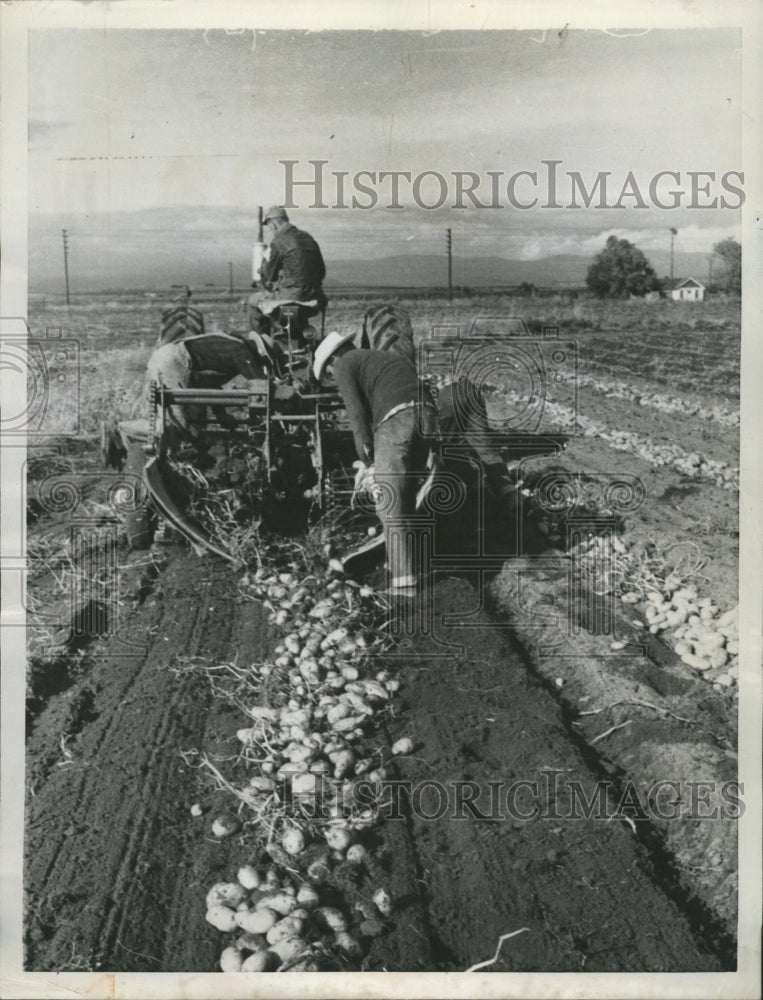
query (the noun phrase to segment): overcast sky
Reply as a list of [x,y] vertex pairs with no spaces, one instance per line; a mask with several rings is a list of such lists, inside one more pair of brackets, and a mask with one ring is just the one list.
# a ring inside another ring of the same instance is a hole
[[[318,236],[328,259],[383,256],[409,251],[441,253],[448,225],[459,252],[534,259],[558,253],[594,254],[610,231],[626,234],[646,251],[665,252],[667,227],[679,228],[678,248],[707,253],[718,239],[738,234],[739,213],[729,207],[688,209],[688,171],[716,171],[709,195],[739,201],[719,186],[720,175],[740,169],[740,34],[733,29],[656,31],[622,37],[601,31],[541,32],[267,32],[92,30],[52,30],[29,33],[29,166],[30,268],[33,286],[59,270],[60,227],[68,227],[79,267],[95,275],[128,274],[139,260],[170,261],[176,254],[247,261],[257,207],[286,199],[283,159],[298,160],[297,177],[312,176],[308,160],[327,159],[326,180],[336,171],[437,171],[449,180],[448,203],[434,212],[419,208],[404,181],[398,209],[310,209],[310,191],[297,188],[294,221]],[[543,160],[561,160],[559,201],[570,201],[566,171],[579,171],[589,188],[599,171],[611,171],[609,201],[614,202],[631,170],[649,207],[614,209],[541,209],[547,193]],[[526,176],[516,186],[519,199],[539,195],[539,206],[522,212],[507,203],[504,184],[501,209],[453,209],[453,171],[473,171],[481,178],[480,198],[490,202],[490,170],[510,175],[520,170],[540,172],[537,191]],[[680,172],[684,206],[667,212],[648,200],[649,181],[660,169]],[[376,183],[380,207],[389,201],[389,185]],[[324,201],[335,201],[334,182],[327,185]]]

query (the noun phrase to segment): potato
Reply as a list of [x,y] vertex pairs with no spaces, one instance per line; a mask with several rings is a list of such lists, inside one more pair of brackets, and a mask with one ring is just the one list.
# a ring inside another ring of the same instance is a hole
[[339,627],[328,634],[321,643],[321,649],[327,650],[330,647],[338,644],[347,638],[348,632],[347,627]]
[[307,875],[311,882],[318,884],[322,884],[326,882],[330,876],[330,868],[326,859],[313,861],[308,867]]
[[[366,716],[357,716],[347,716],[340,719],[332,724],[332,728],[334,732],[348,733],[355,730],[365,720]],[[359,734],[362,735],[362,729]],[[350,738],[346,736],[345,738]]]
[[242,884],[230,882],[220,882],[212,886],[208,892],[206,898],[206,905],[207,909],[220,905],[224,905],[233,909],[246,898],[246,890]]
[[236,945],[240,950],[251,951],[255,951],[267,948],[267,942],[265,936],[261,934],[256,934],[245,932],[236,939]]
[[315,916],[322,926],[324,926],[337,933],[347,930],[347,920],[340,910],[334,907],[326,906],[315,909]]
[[308,771],[309,766],[307,761],[298,761],[296,762],[288,761],[281,765],[276,773],[277,780],[281,781],[285,781],[293,777],[294,775]]
[[295,828],[285,832],[281,840],[281,843],[285,851],[291,856],[295,856],[301,853],[305,847],[305,836],[301,829]]
[[351,750],[341,750],[330,756],[334,765],[334,777],[338,779],[342,778],[352,770],[355,758]]
[[725,650],[719,648],[709,652],[710,669],[721,669],[726,665],[727,659],[727,654]]
[[310,718],[310,710],[302,708],[290,708],[282,712],[280,718],[281,725],[286,726],[290,726],[295,725],[304,727],[309,726]]
[[351,863],[358,864],[365,862],[368,855],[366,848],[361,844],[353,844],[348,847],[346,854],[346,860]]
[[319,602],[309,612],[310,617],[321,619],[327,618],[334,610],[336,606],[334,600],[331,598],[326,598]]
[[219,904],[207,909],[205,919],[218,930],[225,933],[232,932],[238,926],[236,921],[238,914],[226,906]]
[[355,816],[351,819],[351,826],[354,831],[370,828],[375,825],[379,819],[378,811],[371,808],[367,808],[362,810]]
[[391,749],[392,755],[407,755],[411,753],[413,749],[413,743],[411,739],[407,738],[401,738],[392,745]]
[[348,931],[341,931],[335,934],[335,943],[348,957],[357,958],[362,955],[362,948],[356,939]]
[[235,914],[235,925],[245,932],[255,935],[264,935],[278,921],[278,916],[275,911],[264,906],[258,907],[254,910],[240,911]]
[[266,851],[275,863],[283,867],[287,867],[291,864],[290,857],[282,846],[274,842],[270,842],[264,846]]
[[389,695],[387,690],[382,684],[377,681],[369,680],[365,680],[363,685],[365,696],[371,701],[377,701],[382,702],[389,700]]
[[253,775],[249,781],[249,786],[257,791],[264,793],[269,793],[275,791],[276,787],[276,783],[269,776]]
[[391,915],[393,908],[392,899],[388,891],[381,886],[373,895],[372,899],[382,916],[387,917]]
[[[311,771],[295,775],[291,784],[291,790],[293,795],[315,795],[319,779],[317,776],[318,772],[311,766]],[[327,770],[327,766],[326,762],[317,762],[323,764]]]
[[305,884],[299,888],[296,898],[298,905],[308,910],[316,908],[320,901],[318,892],[312,886]]
[[360,695],[352,691],[345,689],[345,697],[350,704],[354,712],[369,715],[373,714],[374,710]]
[[710,669],[711,664],[709,658],[688,654],[684,654],[681,658],[683,662],[692,667],[703,672]]
[[244,889],[249,890],[254,890],[259,888],[261,881],[260,873],[253,865],[245,865],[238,870],[237,877],[239,882]]
[[298,635],[295,634],[291,634],[286,636],[283,643],[287,651],[296,657],[301,651],[302,647],[302,643]]
[[242,969],[243,957],[240,951],[234,947],[227,947],[222,951],[219,962],[222,972],[240,972]]
[[329,847],[333,850],[344,851],[351,845],[353,837],[351,833],[348,829],[341,827],[329,827],[325,832],[325,838]]
[[339,701],[327,711],[327,720],[332,726],[337,722],[349,716],[351,711],[350,707],[345,701]]
[[297,906],[296,897],[285,892],[280,892],[270,896],[256,904],[257,908],[260,909],[260,904],[284,916],[290,914]]
[[315,756],[315,751],[311,748],[300,743],[290,748],[287,746],[286,755],[292,763],[308,762]]
[[373,759],[369,757],[363,758],[356,763],[354,769],[354,773],[357,777],[370,771],[373,763]]
[[235,817],[223,815],[217,817],[213,820],[211,829],[214,836],[221,838],[230,836],[238,831],[240,827],[240,823]]
[[246,746],[251,746],[255,744],[259,735],[261,735],[260,727],[254,727],[238,729],[236,735],[238,740]]
[[243,963],[241,969],[242,972],[260,972],[267,971],[276,964],[275,960],[271,957],[271,952],[265,949],[261,949],[252,953]]
[[306,947],[306,943],[304,939],[296,937],[285,938],[271,945],[270,951],[276,954],[282,963],[290,961],[298,956]]
[[266,937],[269,944],[273,945],[282,940],[289,938],[301,937],[304,927],[304,921],[293,916],[287,916],[274,925],[267,933]]

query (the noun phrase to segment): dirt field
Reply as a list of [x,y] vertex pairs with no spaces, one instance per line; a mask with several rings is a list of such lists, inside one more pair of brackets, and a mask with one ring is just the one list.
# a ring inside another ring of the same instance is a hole
[[[577,412],[598,425],[568,438],[564,450],[523,459],[526,490],[512,510],[492,511],[481,543],[450,522],[436,539],[437,570],[425,607],[433,611],[376,662],[401,684],[367,741],[368,749],[390,763],[388,778],[419,790],[363,836],[377,866],[364,881],[351,874],[330,884],[330,902],[348,908],[382,878],[396,906],[381,936],[367,936],[349,967],[393,971],[462,970],[492,957],[501,935],[527,928],[505,944],[493,971],[715,971],[735,968],[736,839],[733,785],[736,775],[736,682],[732,646],[726,663],[699,670],[682,660],[674,627],[650,627],[647,593],[670,576],[716,606],[715,620],[737,604],[737,503],[732,470],[738,463],[738,317],[729,303],[702,312],[624,303],[627,338],[606,306],[538,305],[531,322],[569,322],[581,352]],[[89,537],[120,536],[93,437],[99,412],[130,416],[155,328],[156,302],[40,310],[29,322],[77,333],[86,385],[79,439],[47,440],[29,453],[30,608],[42,626],[31,634],[27,713],[26,966],[29,970],[214,971],[228,938],[205,921],[205,895],[214,882],[232,880],[243,863],[262,863],[262,832],[242,807],[242,829],[226,839],[212,836],[211,819],[239,807],[200,764],[206,754],[234,784],[249,771],[235,733],[248,719],[211,684],[203,666],[267,662],[283,635],[266,606],[241,586],[242,571],[192,553],[175,538],[138,554],[119,543],[118,595],[81,587],[83,553],[76,546],[71,509],[47,502],[39,487],[51,474],[74,484]],[[586,562],[568,535],[577,517],[611,520],[623,550],[608,587],[576,582],[569,568]],[[619,510],[593,505],[544,506],[536,488],[550,472],[579,487],[635,476],[645,489],[641,504]],[[616,807],[630,786],[644,796],[659,781],[715,783],[709,798],[673,819]],[[575,402],[570,379],[559,384],[541,430],[569,436],[566,413]],[[535,817],[523,792],[510,810],[494,810],[490,796],[536,781],[541,809]],[[571,816],[570,788],[589,801],[608,784],[605,816]],[[445,304],[411,305],[419,336],[448,313]],[[362,303],[341,303],[338,327],[362,315]],[[402,736],[412,737],[414,750],[398,759],[389,749]],[[208,313],[224,327],[233,308],[212,303]],[[462,806],[469,783],[481,791],[474,810]],[[438,815],[438,787],[447,791],[447,810]]]

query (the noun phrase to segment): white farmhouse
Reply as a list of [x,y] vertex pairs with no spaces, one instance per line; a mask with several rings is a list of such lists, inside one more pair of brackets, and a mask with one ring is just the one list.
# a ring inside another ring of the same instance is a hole
[[701,302],[704,300],[705,286],[700,282],[693,278],[687,278],[675,282],[670,290],[670,295],[673,300]]

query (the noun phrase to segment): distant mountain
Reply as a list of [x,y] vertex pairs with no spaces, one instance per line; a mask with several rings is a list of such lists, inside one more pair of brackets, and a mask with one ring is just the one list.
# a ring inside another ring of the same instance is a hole
[[[477,288],[489,286],[515,286],[526,281],[540,287],[584,285],[591,258],[567,254],[533,260],[512,260],[495,256],[468,258],[453,257],[453,286],[467,286]],[[328,261],[327,289],[333,286],[447,287],[447,260],[445,255],[397,255],[373,260]],[[707,256],[703,254],[676,254],[675,273],[677,277],[693,276],[703,281],[707,275]],[[655,255],[653,265],[659,277],[669,272],[669,261],[663,261]]]
[[[493,256],[469,258],[453,257],[452,268],[454,285],[479,287],[516,285],[526,281],[539,285],[551,283],[577,284],[584,281],[590,261],[585,258],[566,255],[535,261],[519,261]],[[326,285],[390,286],[402,287],[447,286],[448,276],[446,255],[397,255],[373,260],[327,261],[328,273]]]

